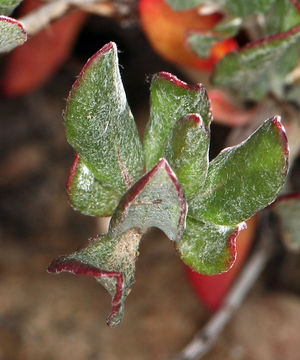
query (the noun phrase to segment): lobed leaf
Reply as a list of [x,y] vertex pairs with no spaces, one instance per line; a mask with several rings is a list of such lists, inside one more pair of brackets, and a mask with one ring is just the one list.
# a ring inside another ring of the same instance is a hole
[[273,85],[273,76],[280,68],[279,75],[282,80],[292,70],[295,65],[295,60],[292,56],[292,61],[284,62],[284,56],[289,53],[290,50],[299,43],[300,35],[300,25],[286,32],[268,37],[259,42],[253,43],[237,52],[232,52],[223,57],[216,66],[213,75],[212,82],[217,86],[225,86],[231,88],[235,94],[243,99],[253,100],[258,101],[265,95],[267,91],[271,90]]
[[209,224],[199,221],[188,216],[187,219],[187,227],[180,242],[176,243],[176,248],[182,260],[195,271],[204,274],[212,275],[227,271],[231,268],[235,261],[236,257],[236,239],[240,231],[246,228],[246,224],[243,222],[238,225],[228,226]]
[[0,14],[5,15],[10,15],[16,7],[20,4],[22,0],[0,0]]
[[200,115],[196,114],[188,114],[180,119],[175,125],[171,132],[164,152],[164,156],[169,163],[172,169],[176,174],[181,185],[188,200],[191,199],[199,193],[206,178],[208,167],[208,156],[210,139],[210,135]]
[[48,272],[52,273],[69,272],[76,274],[82,274],[92,276],[102,285],[103,285],[110,294],[112,298],[112,311],[110,315],[107,319],[108,326],[117,326],[120,322],[122,318],[124,310],[124,302],[130,291],[130,287],[134,281],[135,265],[138,250],[138,246],[141,238],[140,232],[135,229],[131,229],[124,233],[117,236],[113,236],[109,233],[101,237],[95,239],[85,248],[70,255],[57,258],[48,266]]
[[68,141],[74,148],[84,163],[93,174],[97,180],[107,187],[113,188],[115,192],[122,195],[142,174],[144,165],[142,148],[132,114],[129,108],[119,71],[116,45],[111,42],[98,51],[85,65],[70,91],[64,116],[66,129],[66,136]]
[[283,238],[284,243],[288,249],[294,252],[300,252],[300,246],[299,225],[300,203],[300,193],[295,194],[283,195],[273,204],[271,210],[275,212],[278,217],[281,230],[282,240]]
[[144,141],[144,147],[146,167],[147,171],[153,167],[159,160],[162,156],[172,129],[177,121],[183,116],[189,113],[196,113],[200,114],[207,128],[209,128],[212,118],[209,99],[204,88],[201,84],[195,85],[188,85],[173,75],[165,72],[160,72],[154,76],[151,83],[150,106],[150,119],[145,130]]
[[107,320],[108,326],[115,326],[119,324],[122,318],[124,309],[124,302],[130,291],[131,286],[134,282],[135,264],[138,252],[138,247],[143,233],[150,227],[155,226],[161,229],[172,240],[179,241],[185,228],[185,219],[187,211],[187,207],[184,195],[176,178],[165,159],[162,159],[154,168],[137,182],[125,195],[120,202],[112,217],[108,233],[90,243],[87,247],[68,256],[64,256],[54,260],[48,267],[48,272],[57,273],[67,271],[76,274],[83,274],[95,277],[108,291],[112,297],[112,312]]
[[234,225],[248,218],[258,211],[272,202],[276,197],[285,182],[288,166],[288,150],[287,141],[284,129],[280,121],[280,117],[276,116],[264,122],[262,126],[246,140],[239,145],[224,149],[210,164],[205,184],[202,191],[199,195],[190,205],[190,213],[193,218],[212,224],[227,225]]
[[94,176],[84,163],[80,160],[78,155],[77,155],[71,169],[67,183],[67,188],[70,204],[77,210],[86,215],[96,216],[100,217],[107,216],[111,216],[120,199],[120,195],[111,188],[103,186]]
[[6,16],[0,16],[0,53],[8,52],[12,50],[16,47],[22,45],[27,39],[27,35],[21,23],[14,19]]

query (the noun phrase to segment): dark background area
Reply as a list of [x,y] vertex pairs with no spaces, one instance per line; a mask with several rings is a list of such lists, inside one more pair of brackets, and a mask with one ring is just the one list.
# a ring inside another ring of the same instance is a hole
[[[136,275],[136,282],[127,301],[124,320],[117,329],[106,328],[105,319],[110,310],[110,297],[93,279],[65,274],[54,276],[46,273],[47,266],[53,258],[72,251],[82,245],[99,231],[97,220],[76,212],[69,206],[65,192],[65,183],[74,155],[65,138],[62,114],[68,92],[85,61],[105,43],[112,40],[116,42],[120,51],[121,72],[128,99],[141,133],[148,118],[149,79],[153,73],[164,70],[183,77],[178,70],[158,57],[151,49],[137,27],[123,29],[111,20],[91,17],[84,27],[66,64],[40,90],[16,99],[1,99],[0,106],[1,129],[0,134],[0,354],[0,360],[63,360],[167,359],[181,349],[198,329],[206,322],[210,314],[196,298],[185,278],[183,265],[177,257],[172,245],[159,231],[153,230],[142,241]],[[219,340],[216,346],[206,359],[293,360],[299,359],[300,307],[300,270],[299,257],[281,252],[273,261]],[[213,124],[212,134],[213,156],[221,149],[229,129]]]

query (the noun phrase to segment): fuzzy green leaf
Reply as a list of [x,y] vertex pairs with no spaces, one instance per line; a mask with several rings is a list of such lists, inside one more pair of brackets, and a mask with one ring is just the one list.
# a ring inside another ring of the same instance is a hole
[[249,1],[245,0],[166,0],[170,7],[176,10],[185,10],[193,8],[203,4],[206,5],[217,5],[224,8],[233,15],[238,16],[246,17],[254,14],[263,13],[268,10],[274,1],[275,0],[253,0]]
[[74,274],[82,274],[92,276],[102,285],[105,287],[112,297],[112,311],[110,315],[107,319],[108,326],[117,326],[120,322],[122,318],[124,310],[124,302],[130,291],[131,286],[134,281],[135,267],[139,243],[141,238],[140,232],[135,229],[131,229],[124,233],[114,237],[111,233],[95,239],[85,248],[70,255],[61,257],[56,259],[49,265],[48,270],[51,273],[70,272]]
[[204,58],[209,58],[210,54],[211,48],[214,45],[218,42],[224,39],[224,36],[220,34],[216,34],[211,32],[207,33],[193,32],[188,33],[187,42],[188,45],[199,57]]
[[190,48],[200,57],[204,58],[208,58],[210,55],[211,47],[218,42],[223,40],[227,38],[235,36],[239,29],[242,23],[242,18],[234,18],[232,19],[226,20],[219,23],[212,29],[208,32],[201,32],[189,31],[187,38],[187,43]]
[[68,179],[67,188],[70,204],[77,210],[86,215],[96,216],[100,217],[107,216],[111,216],[120,199],[120,195],[111,189],[103,186],[94,176],[84,163],[83,163],[77,155],[73,165]]
[[236,238],[240,231],[246,227],[244,223],[233,226],[225,226],[209,224],[193,219],[188,216],[186,229],[180,242],[176,243],[177,250],[182,260],[190,267],[199,273],[211,275],[217,274],[229,270],[234,263],[236,256]]
[[21,23],[14,19],[6,16],[0,16],[0,53],[8,52],[12,50],[16,47],[22,45],[27,39],[27,35]]
[[225,2],[224,7],[232,14],[236,16],[246,17],[254,14],[263,13],[267,11],[270,7],[274,1],[275,0],[253,0],[249,1],[245,0],[225,0]]
[[163,155],[163,153],[172,129],[177,121],[183,116],[189,113],[199,113],[208,129],[212,118],[211,114],[210,103],[205,90],[201,84],[192,86],[188,85],[169,73],[162,72],[157,74],[153,77],[151,85],[150,106],[150,119],[145,130],[144,141],[144,146],[146,167],[147,171],[153,167]]
[[176,174],[181,185],[188,200],[198,194],[206,178],[208,166],[208,156],[210,137],[209,133],[201,117],[196,114],[188,114],[180,119],[175,125],[171,132],[164,154],[164,156],[168,161],[172,169]]
[[10,15],[16,7],[20,4],[22,0],[0,0],[0,14],[5,15]]
[[159,227],[171,240],[180,241],[184,230],[187,207],[183,192],[176,178],[165,159],[162,159],[152,170],[143,177],[125,194],[112,217],[108,233],[90,243],[87,247],[68,256],[61,257],[53,261],[47,271],[54,273],[65,271],[93,276],[108,290],[112,297],[112,312],[107,321],[108,325],[115,326],[119,324],[122,318],[124,309],[124,302],[134,281],[135,266],[141,235],[150,227]]
[[291,0],[276,0],[272,5],[269,11],[265,17],[265,25],[264,27],[266,36],[272,35],[278,33],[285,32],[296,26],[300,24],[300,13],[299,11],[300,7],[300,2],[298,8],[293,4]]
[[190,213],[193,218],[212,224],[229,225],[235,225],[250,217],[255,213],[269,204],[274,200],[285,182],[288,164],[288,150],[286,136],[283,128],[280,122],[280,117],[274,117],[264,122],[262,126],[246,140],[239,145],[225,149],[210,163],[207,177],[203,190],[199,195],[190,205]]
[[300,252],[300,241],[299,226],[300,204],[300,194],[299,193],[295,194],[280,197],[274,204],[271,209],[275,212],[279,219],[279,223],[281,228],[281,233],[284,243],[288,249],[294,252]]
[[179,241],[185,228],[185,220],[187,209],[186,201],[180,185],[175,175],[165,159],[161,159],[156,166],[137,182],[125,195],[120,202],[111,220],[109,230],[113,233],[118,234],[133,228],[137,228],[144,232],[151,227],[156,227],[163,231],[172,241]]
[[[296,59],[293,56],[291,61],[289,51],[294,51],[294,46],[299,45],[300,33],[300,25],[287,32],[272,36],[261,41],[244,48],[238,52],[232,52],[223,57],[217,64],[214,71],[212,81],[215,86],[228,87],[232,89],[236,95],[244,99],[259,101],[272,87],[275,81],[274,76],[279,75],[283,82],[286,75],[294,68]],[[287,54],[289,54],[288,61],[284,61],[287,59]]]
[[106,187],[110,187],[116,192],[122,195],[142,174],[144,165],[142,148],[132,114],[129,108],[119,71],[116,45],[110,42],[100,50],[87,62],[73,86],[68,97],[66,109],[64,114],[67,140],[74,148],[84,163],[98,180]]
[[189,9],[194,8],[206,2],[205,0],[165,0],[168,4],[171,7],[176,10],[185,10]]

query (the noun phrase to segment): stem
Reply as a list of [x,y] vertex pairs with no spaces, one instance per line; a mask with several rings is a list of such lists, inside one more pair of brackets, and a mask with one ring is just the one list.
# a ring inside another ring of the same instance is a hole
[[220,334],[235,312],[242,302],[248,292],[261,273],[272,253],[273,247],[271,244],[271,235],[266,233],[271,231],[267,223],[263,225],[267,225],[267,230],[262,229],[264,238],[249,260],[238,279],[226,297],[221,308],[215,313],[204,327],[196,334],[194,338],[179,355],[172,360],[198,360],[209,351],[217,340]]
[[47,26],[50,22],[61,17],[73,6],[79,7],[83,10],[105,16],[112,16],[114,12],[113,6],[111,2],[107,1],[103,2],[98,0],[56,0],[45,4],[34,10],[27,15],[26,15],[18,20],[23,26],[28,35],[33,35],[37,33]]

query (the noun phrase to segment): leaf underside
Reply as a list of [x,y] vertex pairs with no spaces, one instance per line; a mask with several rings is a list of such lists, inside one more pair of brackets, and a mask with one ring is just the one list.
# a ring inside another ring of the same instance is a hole
[[137,182],[124,196],[112,217],[108,233],[92,242],[85,248],[68,256],[61,257],[53,261],[47,271],[54,273],[66,271],[94,276],[108,291],[112,297],[112,312],[107,321],[110,326],[118,325],[123,315],[124,307],[124,302],[134,281],[135,266],[141,235],[150,227],[158,227],[172,240],[177,241],[181,238],[184,230],[187,207],[183,192],[174,174],[165,159],[161,159],[154,168]]

